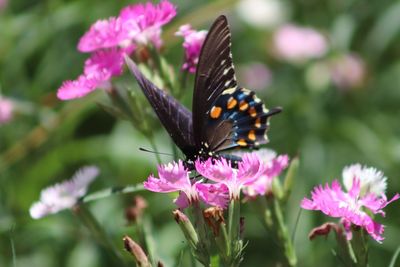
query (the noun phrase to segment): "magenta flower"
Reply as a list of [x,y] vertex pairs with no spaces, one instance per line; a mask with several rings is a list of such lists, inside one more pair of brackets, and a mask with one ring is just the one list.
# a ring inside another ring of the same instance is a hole
[[247,153],[242,157],[242,161],[238,165],[238,169],[232,168],[232,167],[230,162],[224,158],[216,159],[212,159],[210,158],[206,161],[202,162],[198,159],[195,163],[196,170],[203,176],[215,182],[224,184],[228,188],[229,192],[230,199],[239,199],[240,195],[240,191],[243,187],[252,183],[261,176],[265,168],[265,167],[261,159],[254,153]]
[[252,183],[246,186],[244,192],[247,196],[252,197],[259,195],[264,195],[272,192],[272,185],[273,179],[280,175],[281,172],[288,166],[289,162],[289,157],[286,155],[281,155],[277,156],[275,152],[271,150],[263,150],[263,157],[261,157],[263,160],[265,165],[265,169],[261,176],[256,180]]
[[[372,193],[364,196],[360,196],[360,182],[356,178],[349,192],[344,192],[337,180],[333,181],[330,187],[327,183],[324,187],[320,185],[313,189],[311,199],[305,198],[301,201],[301,206],[303,209],[314,210],[318,210],[331,217],[340,218],[347,232],[350,233],[350,229],[351,224],[364,228],[376,241],[381,242],[383,239],[382,235],[384,231],[384,226],[374,221],[365,210],[366,209],[375,214],[385,215],[382,209],[390,203],[400,198],[400,194],[397,194],[390,200],[388,202],[385,195],[378,197]],[[347,238],[351,238],[350,234]]]
[[198,197],[197,193],[189,178],[189,171],[183,166],[183,162],[179,161],[178,163],[173,162],[165,165],[158,166],[158,170],[159,178],[155,178],[152,174],[144,183],[144,188],[150,191],[156,192],[167,193],[180,191],[182,192],[175,202],[180,208],[184,208],[188,206],[192,201],[196,201]]
[[99,82],[109,80],[113,76],[118,76],[122,74],[123,70],[124,61],[123,56],[126,51],[114,48],[107,50],[100,50],[93,53],[90,58],[85,61],[84,74],[87,78],[98,77]]
[[219,183],[214,184],[196,183],[196,189],[198,193],[200,199],[205,203],[211,206],[215,206],[223,208],[227,207],[230,199],[229,196],[229,192],[228,188],[225,184]]
[[294,25],[289,24],[281,27],[276,31],[273,37],[273,46],[278,56],[285,60],[292,62],[302,62],[306,60],[314,58],[318,58],[322,56],[327,52],[328,48],[327,41],[324,36],[315,30],[311,28],[301,27]]
[[33,204],[30,209],[30,214],[32,218],[37,219],[41,218],[50,214],[56,213],[64,209],[72,208],[77,202],[79,198],[85,195],[88,187],[93,180],[99,175],[99,169],[94,166],[89,166],[81,168],[77,171],[71,179],[55,185],[44,189],[41,193],[40,197],[40,201]]
[[185,61],[182,67],[183,70],[187,70],[191,73],[195,73],[199,58],[202,46],[207,35],[207,31],[203,30],[201,31],[197,31],[193,30],[189,24],[185,24],[187,25],[182,25],[179,29],[175,34],[175,35],[184,37],[183,47],[185,50]]
[[137,4],[131,5],[122,9],[119,16],[129,37],[137,44],[146,44],[151,43],[158,48],[162,45],[161,34],[161,27],[173,19],[176,15],[176,8],[173,4],[166,0],[162,0],[159,4],[155,5],[150,2],[143,4]]
[[1,94],[0,96],[0,125],[3,124],[4,124],[12,120],[14,107],[14,102],[9,99],[1,97]]
[[73,99],[80,98],[86,95],[95,90],[97,85],[96,81],[87,79],[86,76],[82,75],[80,76],[79,76],[77,80],[70,80],[64,81],[60,88],[58,89],[57,93],[57,97],[61,100],[68,100]]
[[112,77],[121,75],[123,71],[123,66],[124,62],[123,58],[125,54],[129,54],[132,50],[132,48],[121,49],[115,48],[104,50],[99,50],[93,53],[90,58],[85,61],[84,74],[78,77],[78,79],[73,81],[65,81],[58,90],[57,95],[60,100],[68,100],[83,97],[100,87],[106,89],[111,87],[110,82]]
[[93,24],[90,28],[81,38],[78,44],[78,50],[81,52],[92,52],[97,50],[102,49],[117,47],[125,47],[130,45],[130,39],[127,32],[122,23],[120,18],[112,17],[106,20],[99,20]]

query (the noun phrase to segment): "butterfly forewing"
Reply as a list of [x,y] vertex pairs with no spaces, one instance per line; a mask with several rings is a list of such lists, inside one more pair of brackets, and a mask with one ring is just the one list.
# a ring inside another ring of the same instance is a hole
[[195,147],[193,137],[192,117],[192,113],[185,107],[175,99],[164,91],[160,89],[147,79],[139,70],[134,62],[130,59],[126,57],[125,59],[128,66],[133,75],[135,76],[138,83],[154,110],[163,125],[175,143],[182,151],[185,155],[189,155],[195,153]]
[[[193,97],[193,120],[194,138],[196,147],[201,147],[207,138],[206,130],[208,115],[214,102],[226,90],[232,88],[236,88],[237,85],[234,68],[232,61],[231,46],[231,33],[225,16],[219,16],[210,29],[202,48],[197,68],[195,80],[195,85]],[[216,135],[220,134],[224,136],[227,132],[215,132]]]

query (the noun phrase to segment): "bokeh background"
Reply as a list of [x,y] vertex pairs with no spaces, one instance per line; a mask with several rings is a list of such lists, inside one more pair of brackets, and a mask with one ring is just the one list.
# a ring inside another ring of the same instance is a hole
[[[400,191],[400,59],[400,2],[387,0],[326,0],[289,1],[278,0],[205,1],[173,1],[178,7],[178,16],[164,28],[165,57],[179,69],[183,57],[182,40],[173,34],[181,24],[190,23],[197,29],[206,29],[219,14],[227,14],[233,33],[233,54],[241,85],[254,89],[269,107],[281,106],[285,111],[271,120],[269,149],[299,157],[301,163],[290,202],[286,211],[289,227],[293,232],[299,212],[299,202],[314,186],[340,177],[344,166],[357,162],[382,169],[388,178],[388,196]],[[100,166],[101,175],[90,188],[91,192],[113,186],[141,183],[156,167],[154,155],[138,151],[139,147],[151,148],[148,142],[130,123],[113,118],[96,104],[106,99],[104,92],[99,91],[79,100],[64,102],[58,100],[55,94],[62,81],[75,78],[81,71],[86,55],[77,52],[76,43],[95,20],[118,14],[119,9],[135,1],[55,0],[0,0],[0,93],[14,103],[12,119],[0,125],[0,266],[113,266],[114,262],[108,253],[92,239],[89,233],[70,212],[66,211],[37,221],[30,218],[28,210],[31,204],[38,199],[42,188],[70,177],[75,170],[86,163]],[[186,246],[171,213],[173,207],[170,196],[143,192],[150,205],[147,211],[154,223],[152,232],[159,256],[166,266],[172,266]],[[300,266],[339,266],[331,251],[335,244],[333,237],[309,241],[306,236],[311,228],[329,220],[316,212],[302,211],[296,230],[295,241]],[[273,40],[280,28],[288,24],[312,28],[323,36],[326,46],[320,56],[294,60],[277,53]],[[131,201],[132,195],[119,195],[90,203],[89,207],[122,250],[122,235],[128,234],[134,235],[134,229],[125,222],[124,209]],[[248,241],[243,266],[275,266],[278,253],[275,243],[270,240],[253,213],[245,207],[246,213],[246,237]],[[386,225],[385,240],[381,245],[370,239],[370,266],[388,266],[391,257],[400,243],[400,218],[399,203],[387,207],[387,217],[377,219]],[[159,124],[155,129],[158,151],[170,151],[169,139]],[[189,105],[193,87],[190,82],[185,98]],[[127,77],[127,81],[136,87],[133,78]],[[170,157],[162,156],[164,162],[171,161]]]

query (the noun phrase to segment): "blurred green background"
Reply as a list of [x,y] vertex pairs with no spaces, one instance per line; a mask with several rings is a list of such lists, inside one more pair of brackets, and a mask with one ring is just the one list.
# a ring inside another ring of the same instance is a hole
[[[191,23],[196,29],[206,29],[219,14],[227,14],[232,27],[234,63],[240,71],[255,62],[265,64],[271,73],[271,81],[256,93],[271,107],[280,105],[285,111],[271,120],[269,147],[293,157],[299,155],[301,165],[287,212],[289,228],[293,230],[299,211],[300,200],[310,192],[313,186],[340,178],[344,166],[357,162],[382,169],[388,178],[388,197],[400,191],[400,59],[400,2],[385,0],[274,1],[266,0],[274,9],[265,16],[271,16],[271,21],[256,24],[243,11],[243,4],[236,1],[173,1],[178,7],[178,16],[164,28],[165,56],[179,69],[183,57],[182,40],[172,35],[182,23]],[[157,168],[154,155],[138,151],[139,147],[150,147],[147,140],[127,122],[115,119],[95,104],[107,98],[103,92],[97,92],[83,99],[66,102],[58,101],[55,94],[62,81],[78,77],[87,56],[76,51],[76,43],[95,20],[117,15],[120,9],[134,1],[56,0],[11,0],[0,5],[0,89],[3,96],[12,99],[17,105],[13,120],[0,127],[0,266],[12,266],[14,254],[16,266],[113,266],[112,259],[70,212],[66,211],[37,221],[30,218],[28,210],[31,204],[38,199],[42,188],[70,177],[75,170],[84,164],[97,164],[101,169],[101,174],[91,187],[91,191],[113,186],[140,183]],[[328,39],[329,51],[321,58],[293,64],[278,59],[270,50],[272,33],[280,24],[288,22],[317,29]],[[184,240],[171,214],[173,207],[170,196],[143,192],[149,204],[148,212],[154,221],[154,236],[159,255],[166,266],[171,266],[185,247]],[[308,241],[307,234],[311,228],[329,220],[316,212],[302,211],[294,240],[301,266],[339,266],[330,252],[335,243],[333,238]],[[251,211],[246,211],[246,238],[249,242],[243,266],[275,266],[277,249]],[[131,201],[132,195],[110,197],[90,204],[90,208],[122,249],[122,235],[135,232],[124,220],[124,209]],[[400,243],[400,213],[397,202],[387,208],[387,217],[377,219],[386,225],[385,238],[383,245],[371,240],[370,257],[371,266],[388,266],[391,257]],[[325,70],[341,56],[355,52],[364,62],[364,74],[357,84],[341,87],[330,81]],[[168,152],[170,148],[167,133],[158,125],[156,142],[158,150]],[[239,74],[241,85],[252,82]],[[190,99],[192,90],[190,84],[185,98]],[[171,157],[163,156],[164,163],[170,161]],[[136,86],[133,79],[127,77],[127,81]]]

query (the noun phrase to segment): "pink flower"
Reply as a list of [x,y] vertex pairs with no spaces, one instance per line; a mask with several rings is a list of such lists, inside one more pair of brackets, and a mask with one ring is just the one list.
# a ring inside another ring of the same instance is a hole
[[179,208],[183,208],[187,207],[191,202],[198,199],[197,193],[189,178],[189,171],[183,166],[183,162],[179,161],[178,163],[173,162],[165,165],[158,166],[158,170],[159,178],[155,178],[152,174],[144,183],[144,188],[150,191],[157,192],[165,193],[174,192],[180,191],[184,193],[179,196],[175,201]]
[[342,89],[356,88],[362,85],[366,77],[366,69],[365,62],[358,55],[354,54],[348,54],[337,57],[332,61],[330,66],[331,78],[333,83],[338,87]]
[[242,157],[242,161],[238,163],[238,169],[232,168],[231,163],[224,158],[216,159],[212,159],[210,158],[206,161],[202,162],[198,159],[195,163],[196,170],[204,177],[213,181],[217,183],[221,183],[226,185],[229,191],[229,195],[231,199],[239,199],[240,195],[240,191],[242,187],[252,183],[261,176],[264,170],[264,166],[261,159],[254,153],[247,153]]
[[261,176],[256,180],[252,183],[247,186],[244,191],[245,194],[250,197],[254,197],[258,195],[264,195],[268,193],[272,192],[272,185],[273,179],[280,175],[281,172],[288,166],[289,162],[289,157],[286,155],[279,155],[278,157],[274,151],[270,150],[269,154],[263,153],[266,156],[262,157],[265,165],[265,169]]
[[201,200],[205,203],[212,206],[218,206],[216,207],[226,208],[228,205],[230,199],[229,196],[229,191],[226,185],[224,184],[219,183],[215,184],[210,184],[196,183],[196,189]]
[[58,90],[57,95],[60,100],[68,100],[83,97],[100,87],[108,89],[111,86],[110,81],[112,77],[121,75],[123,71],[123,66],[124,62],[123,57],[125,54],[129,54],[132,50],[132,48],[121,49],[115,48],[104,50],[99,50],[93,53],[90,58],[85,61],[84,74],[78,77],[78,79],[73,81],[65,81]]
[[278,56],[285,60],[292,62],[302,62],[306,60],[314,58],[318,58],[322,56],[327,52],[328,48],[327,41],[324,36],[315,30],[311,28],[301,27],[294,25],[289,24],[280,27],[274,34],[273,39],[273,46]]
[[11,120],[13,116],[14,104],[10,99],[4,98],[3,99],[0,95],[0,125],[8,122],[11,121]]
[[116,47],[120,46],[123,47],[130,45],[130,40],[127,31],[122,23],[120,18],[112,17],[106,20],[99,20],[90,27],[89,31],[84,34],[81,38],[78,44],[78,50],[82,52],[92,52],[100,49]]
[[271,84],[272,80],[272,74],[266,65],[260,62],[255,62],[239,67],[238,72],[239,79],[242,83],[246,85],[246,88],[250,88],[253,90],[261,90],[267,88]]
[[86,79],[88,78],[84,75],[80,75],[77,80],[72,80],[64,81],[60,88],[58,89],[57,93],[57,97],[61,100],[67,100],[79,98],[86,96],[86,95],[95,90],[98,84],[97,80]]
[[[400,195],[397,194],[390,200],[388,202],[385,195],[378,197],[372,193],[364,196],[360,196],[360,183],[356,178],[349,192],[344,192],[337,180],[333,181],[330,187],[327,183],[324,188],[320,185],[314,188],[311,199],[304,198],[301,203],[302,208],[310,210],[319,210],[329,216],[336,218],[341,218],[343,224],[349,233],[351,224],[359,226],[365,229],[376,241],[381,242],[383,239],[382,235],[384,230],[384,226],[374,221],[364,209],[367,209],[374,214],[381,214],[383,217],[385,214],[382,209],[387,205],[395,200],[399,199]],[[350,234],[347,238],[351,238]]]
[[183,70],[187,70],[191,73],[195,73],[199,58],[202,46],[207,35],[207,31],[203,30],[201,31],[197,31],[193,30],[189,24],[185,24],[187,25],[182,25],[179,29],[174,35],[181,36],[184,38],[183,46],[185,50],[185,61],[182,67]]
[[158,48],[162,45],[161,36],[161,27],[173,19],[176,15],[176,8],[173,4],[166,0],[162,0],[159,4],[155,5],[150,2],[143,4],[137,4],[131,5],[122,9],[119,16],[129,37],[136,43],[141,44],[146,44],[151,43]]
[[114,48],[107,50],[100,50],[93,53],[90,58],[85,61],[84,71],[84,75],[88,78],[97,77],[98,80],[105,81],[109,80],[113,76],[118,76],[122,74],[124,61],[123,59],[124,51]]
[[55,185],[44,189],[41,193],[40,197],[40,201],[33,204],[30,209],[30,214],[32,218],[37,219],[41,218],[50,214],[56,213],[64,209],[72,208],[77,202],[79,198],[85,195],[88,187],[93,180],[99,175],[99,169],[95,166],[89,166],[81,168],[77,171],[71,179]]

